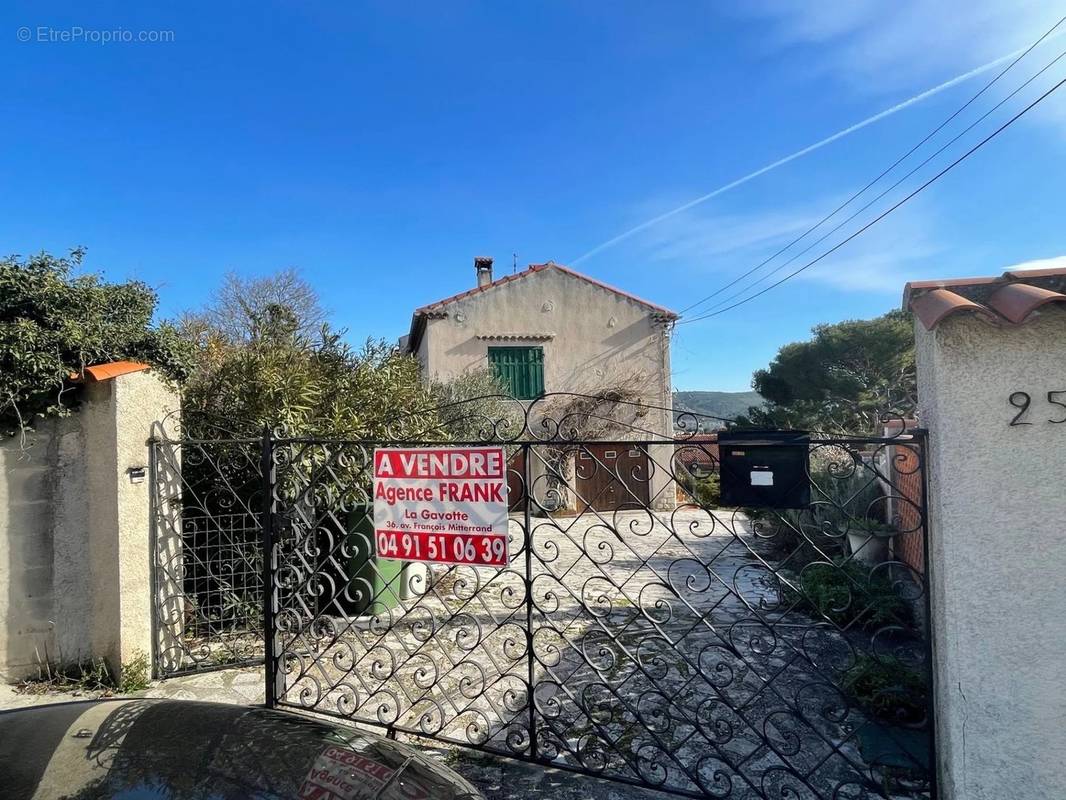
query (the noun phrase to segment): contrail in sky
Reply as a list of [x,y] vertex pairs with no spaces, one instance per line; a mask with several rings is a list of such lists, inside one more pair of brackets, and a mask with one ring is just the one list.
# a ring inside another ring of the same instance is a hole
[[758,177],[887,117],[991,69],[1000,64],[1025,52],[1023,48],[971,70],[929,89],[819,141],[671,210],[646,221],[598,245],[569,263],[577,264],[648,228],[746,183]]

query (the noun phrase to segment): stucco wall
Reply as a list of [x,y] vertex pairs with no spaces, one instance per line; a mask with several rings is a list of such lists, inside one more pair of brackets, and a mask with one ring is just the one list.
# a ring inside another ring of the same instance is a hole
[[[545,392],[598,392],[640,376],[644,402],[668,410],[672,404],[669,330],[643,305],[559,270],[546,269],[449,304],[446,317],[430,318],[416,353],[428,378],[446,380],[473,369],[486,368],[489,346],[541,346],[544,352]],[[650,491],[658,506],[671,506],[675,503],[670,481],[672,446],[651,446],[652,467]],[[641,419],[639,426],[652,433],[631,433],[622,438],[659,439],[671,436],[673,419],[670,411],[657,411]],[[521,334],[531,338],[500,341],[484,338],[501,334]]]
[[151,652],[152,619],[150,489],[152,484],[147,475],[139,483],[131,479],[130,469],[149,467],[149,443],[156,422],[179,408],[179,400],[169,388],[148,371],[124,375],[107,382],[91,385],[86,426],[90,505],[90,578],[93,588],[92,648],[116,670],[138,655]]
[[33,669],[39,654],[54,652],[52,570],[52,544],[50,511],[51,483],[49,456],[52,448],[54,424],[48,423],[28,441],[25,450],[19,440],[11,439],[0,443],[0,588],[0,620],[4,627],[0,640],[0,669],[5,679],[19,678]]
[[105,658],[114,669],[151,647],[151,597],[149,545],[149,480],[133,484],[127,468],[148,465],[148,442],[153,422],[178,406],[177,398],[150,372],[139,372],[84,387],[82,408],[65,419],[41,421],[24,448],[18,438],[0,441],[0,609],[0,678],[9,681],[36,674],[41,662],[70,663],[93,657]]
[[80,661],[92,654],[88,636],[91,614],[91,586],[87,565],[89,561],[89,545],[88,486],[85,455],[84,421],[74,415],[57,424],[58,435],[52,457],[53,471],[52,511],[54,612],[56,645],[54,656],[58,662]]
[[[487,366],[488,346],[535,345],[544,348],[544,375],[546,392],[602,389],[617,377],[640,374],[650,377],[649,402],[666,406],[669,400],[669,336],[646,307],[563,272],[547,269],[447,305],[446,318],[429,319],[418,354],[429,376],[444,380],[474,368]],[[552,335],[548,340],[488,341],[477,337],[505,333]]]
[[17,437],[0,441],[0,626],[0,679],[11,681],[37,674],[40,664],[76,662],[91,654],[88,634],[91,601],[88,572],[88,529],[85,440],[81,418],[75,416],[40,421],[24,440]]
[[[1066,309],[1047,307],[1035,319],[1019,327],[995,327],[978,318],[961,316],[943,321],[932,333],[916,325],[921,424],[929,429],[931,583],[940,763],[944,797],[971,800],[1060,800],[1066,796],[1066,520],[1066,425],[1047,421],[1064,416],[1062,409],[1046,403],[1048,391],[1066,390]],[[1014,391],[1028,392],[1033,402],[1025,426],[1008,425],[1017,412],[1007,400]]]

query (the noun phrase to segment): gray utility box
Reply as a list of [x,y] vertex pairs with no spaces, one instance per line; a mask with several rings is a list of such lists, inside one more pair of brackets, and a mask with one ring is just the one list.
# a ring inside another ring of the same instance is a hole
[[729,431],[719,433],[718,442],[720,463],[721,505],[731,507],[792,509],[809,507],[810,501],[809,452],[809,434],[805,431]]

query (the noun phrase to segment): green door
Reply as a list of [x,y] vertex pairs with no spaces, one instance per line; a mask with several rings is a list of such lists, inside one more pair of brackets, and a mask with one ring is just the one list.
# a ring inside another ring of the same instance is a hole
[[538,398],[544,394],[544,380],[543,371],[544,363],[542,347],[489,347],[488,354],[490,369],[514,398],[530,400]]

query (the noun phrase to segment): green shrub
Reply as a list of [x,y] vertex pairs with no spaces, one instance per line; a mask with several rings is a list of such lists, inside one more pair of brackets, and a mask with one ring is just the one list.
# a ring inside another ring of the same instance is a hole
[[694,484],[692,494],[697,503],[706,508],[716,508],[720,506],[721,496],[720,478],[718,474],[714,473],[704,478],[694,480]]
[[927,715],[928,688],[922,675],[896,658],[888,656],[878,658],[868,653],[863,652],[858,654],[855,665],[844,674],[841,689],[871,716],[880,721],[904,724],[921,722]]
[[880,532],[890,529],[878,518],[883,510],[883,493],[874,473],[860,462],[860,454],[838,446],[813,453],[811,467],[811,504],[808,508],[780,510],[762,509],[745,509],[746,514],[759,525],[762,534],[779,556],[787,558],[792,569],[799,571],[805,564],[846,556],[846,533],[859,531]]
[[681,468],[678,473],[676,479],[688,502],[700,505],[706,508],[716,508],[720,506],[721,500],[721,492],[720,475],[716,472],[700,477],[691,473],[687,468]]
[[832,563],[813,563],[802,570],[793,581],[800,591],[782,583],[786,603],[796,603],[796,610],[813,611],[816,615],[826,617],[843,628],[859,620],[861,626],[874,628],[891,624],[908,625],[913,621],[908,603],[898,595],[891,581],[883,571],[871,573],[868,567],[860,562],[838,558]]
[[65,258],[43,253],[26,258],[15,256],[0,259],[0,436],[22,433],[40,417],[65,416],[78,401],[69,377],[92,365],[120,359],[140,360],[154,366],[165,378],[182,379],[191,367],[192,350],[170,323],[153,321],[158,300],[154,289],[140,282],[108,283],[99,275],[81,272],[83,249],[75,249]]
[[138,651],[133,658],[122,666],[122,675],[115,688],[118,693],[129,693],[144,690],[150,686],[151,676],[151,667],[148,657],[145,653]]

